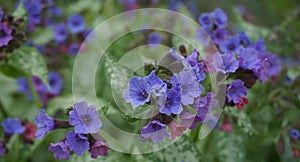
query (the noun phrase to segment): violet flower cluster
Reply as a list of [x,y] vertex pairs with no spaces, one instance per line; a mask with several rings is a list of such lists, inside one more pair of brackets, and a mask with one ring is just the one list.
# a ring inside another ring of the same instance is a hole
[[36,127],[32,124],[30,123],[26,120],[21,120],[18,118],[7,118],[3,120],[1,126],[2,126],[4,130],[4,134],[3,138],[0,142],[0,157],[3,156],[9,151],[7,147],[6,148],[6,144],[8,144],[10,140],[13,135],[19,135],[19,138],[20,136],[22,142],[26,144],[33,144],[35,136],[34,136],[36,132]]
[[94,105],[89,105],[85,102],[81,102],[79,103],[75,103],[72,108],[68,112],[69,120],[65,121],[52,118],[47,114],[45,110],[40,110],[39,113],[35,117],[35,123],[38,129],[35,135],[38,139],[42,138],[50,132],[56,129],[63,129],[74,128],[66,134],[64,139],[60,141],[55,143],[51,143],[48,150],[54,153],[54,157],[59,160],[64,159],[69,159],[71,156],[71,150],[75,155],[79,156],[83,155],[86,151],[90,151],[91,157],[96,159],[99,156],[106,156],[108,152],[109,148],[105,141],[102,137],[99,139],[94,138],[93,134],[97,134],[99,131],[102,125],[99,114]]

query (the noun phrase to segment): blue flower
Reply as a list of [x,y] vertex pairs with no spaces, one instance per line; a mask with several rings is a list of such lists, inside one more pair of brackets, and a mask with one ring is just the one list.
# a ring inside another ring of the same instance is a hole
[[28,15],[33,15],[40,14],[40,11],[41,13],[43,7],[41,3],[37,1],[25,0],[24,1],[24,5],[28,13]]
[[216,44],[221,45],[225,40],[228,34],[227,30],[218,28],[216,29],[212,32],[212,36],[213,40]]
[[2,125],[6,134],[10,135],[17,134],[22,134],[25,130],[26,129],[22,124],[20,120],[21,119],[15,118],[6,118],[2,123]]
[[35,117],[35,123],[38,129],[35,135],[38,139],[40,139],[48,133],[49,131],[54,130],[55,126],[55,122],[53,118],[49,117],[46,113],[45,110],[41,110],[40,109],[39,114],[38,113]]
[[65,24],[59,23],[61,24],[57,24],[54,28],[54,32],[55,40],[58,42],[62,42],[66,40],[68,36],[68,33],[67,28]]
[[168,138],[169,136],[168,132],[166,130],[166,125],[157,120],[154,120],[150,122],[141,130],[141,136],[148,139],[149,138],[154,142],[156,143],[161,142],[163,138]]
[[28,99],[31,100],[33,99],[33,97],[30,91],[29,84],[28,86],[27,81],[25,77],[20,77],[22,78],[18,78],[17,81],[18,87],[20,92],[22,92],[26,93]]
[[52,7],[54,8],[49,8],[48,10],[48,14],[51,15],[58,17],[61,16],[62,12],[62,9],[58,7]]
[[222,9],[218,8],[216,8],[211,14],[212,18],[213,16],[214,22],[218,27],[219,28],[223,28],[227,27],[228,23],[227,22],[228,18],[226,14],[227,13],[224,13]]
[[10,29],[5,25],[1,23],[0,24],[0,47],[7,46],[9,42],[13,39],[13,38],[12,34],[11,36],[12,30]]
[[209,30],[213,27],[213,24],[211,15],[207,13],[203,13],[199,16],[198,21],[199,23],[204,29]]
[[63,87],[63,79],[60,75],[59,73],[52,71],[49,74],[49,82],[51,89],[51,94],[56,95],[60,94],[61,91]]
[[0,157],[4,155],[6,153],[6,149],[3,142],[0,142]]
[[264,39],[260,38],[259,38],[255,43],[251,45],[251,47],[260,52],[265,52],[266,50],[266,48]]
[[213,56],[213,65],[216,70],[216,71],[220,72],[224,74],[228,73],[232,73],[236,71],[237,70],[239,66],[239,62],[236,59],[234,55],[230,54],[224,54],[222,55],[218,53]]
[[251,41],[247,34],[243,31],[242,30],[239,34],[240,43],[245,47],[249,47],[251,43]]
[[255,49],[251,48],[243,48],[243,47],[238,50],[238,54],[239,64],[241,68],[245,69],[254,70],[259,69],[260,65],[261,65],[261,61],[260,60],[257,56],[258,53]]
[[300,132],[299,131],[295,129],[291,129],[289,133],[291,138],[295,139],[293,140],[298,140],[298,139],[300,136]]
[[80,49],[80,44],[75,43],[71,43],[69,47],[68,46],[67,54],[75,56],[76,55],[77,55]]
[[179,83],[181,87],[181,101],[183,105],[188,105],[193,103],[194,102],[194,98],[199,96],[202,92],[202,86],[198,86],[201,84],[199,84],[195,75],[193,71],[189,70],[187,71],[183,71],[178,74],[175,74],[176,78],[177,78]]
[[2,21],[3,16],[3,12],[1,6],[0,7],[0,21]]
[[241,46],[239,37],[233,37],[226,40],[226,41],[221,44],[220,48],[223,52],[228,53],[235,53],[240,47]]
[[195,101],[193,105],[193,106],[197,111],[197,116],[199,117],[199,121],[202,122],[203,122],[205,118],[209,111],[209,109],[214,108],[217,106],[217,101],[218,100],[214,99],[214,94],[211,92],[209,92],[205,97],[201,97],[196,100]]
[[132,78],[131,78],[128,84],[128,90],[126,90],[123,94],[123,96],[126,102],[131,102],[133,107],[134,108],[135,108],[146,103],[150,101],[150,97],[151,89],[150,85],[147,83],[145,79],[136,76]]
[[83,17],[79,15],[75,14],[76,15],[72,15],[68,20],[68,26],[70,30],[71,33],[76,34],[80,32],[83,32],[85,29],[85,23]]
[[199,53],[195,48],[187,58],[186,56],[186,60],[191,66],[192,67],[199,65],[198,64],[199,57]]
[[262,52],[264,53],[260,53],[258,57],[262,60],[266,60],[268,64],[268,69],[267,67],[266,71],[269,77],[275,77],[279,75],[282,69],[280,58],[275,54],[268,52]]
[[65,142],[61,141],[57,143],[51,143],[48,149],[49,151],[54,153],[54,157],[58,160],[67,159],[69,159],[71,156],[67,146],[66,146]]
[[69,131],[66,135],[66,139],[65,143],[67,147],[71,150],[78,156],[80,156],[84,154],[84,152],[89,150],[90,149],[90,145],[88,141],[88,138],[83,134],[77,134],[73,131]]
[[160,35],[156,32],[153,32],[149,35],[148,40],[148,44],[160,44],[162,41],[162,39]]
[[159,78],[155,75],[156,70],[153,70],[149,75],[145,77],[146,82],[151,86],[151,90],[154,94],[156,96],[160,96],[165,95],[167,88],[167,84],[164,82]]
[[244,85],[244,82],[240,80],[237,80],[232,82],[228,85],[227,90],[227,98],[228,102],[234,101],[232,102],[235,104],[237,104],[241,102],[243,97],[244,98],[247,94],[247,89]]
[[79,103],[75,103],[73,107],[73,110],[69,112],[69,118],[70,116],[69,123],[70,125],[74,126],[74,129],[75,133],[79,134],[98,133],[102,125],[102,123],[99,118],[99,114],[96,109],[96,106],[92,105],[88,106],[86,102],[81,102]]

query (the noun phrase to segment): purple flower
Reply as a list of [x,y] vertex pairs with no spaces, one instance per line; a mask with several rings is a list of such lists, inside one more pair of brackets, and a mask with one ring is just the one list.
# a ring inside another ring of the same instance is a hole
[[213,65],[216,70],[216,71],[220,72],[224,74],[228,73],[232,73],[236,71],[237,70],[239,66],[239,62],[236,59],[234,55],[230,54],[224,54],[222,55],[218,53],[213,56]]
[[86,102],[82,101],[84,102],[76,103],[74,104],[73,109],[73,110],[69,112],[69,118],[70,116],[69,123],[70,125],[74,126],[74,129],[75,133],[79,134],[98,133],[102,125],[102,123],[99,118],[99,114],[96,109],[96,107],[97,106],[93,105],[88,106]]
[[225,40],[228,34],[227,30],[218,28],[216,29],[212,32],[212,37],[215,43],[219,45],[221,45]]
[[49,131],[54,130],[55,126],[55,124],[54,119],[50,117],[46,114],[45,110],[41,110],[38,112],[40,113],[35,116],[35,123],[38,129],[38,130],[35,135],[38,139],[40,139],[48,133]]
[[204,29],[209,30],[212,28],[213,24],[211,15],[207,13],[203,13],[199,16],[198,21],[199,23]]
[[178,74],[175,74],[176,78],[177,78],[182,90],[181,93],[181,101],[183,105],[188,105],[193,103],[194,102],[194,98],[199,96],[202,92],[202,88],[199,84],[195,75],[193,71],[189,70],[190,71],[183,71]]
[[20,92],[25,92],[27,96],[28,99],[32,100],[33,97],[30,91],[29,84],[28,86],[27,81],[25,77],[20,77],[22,78],[18,78],[17,81],[18,87]]
[[224,13],[222,9],[218,8],[216,8],[211,14],[212,18],[213,16],[214,22],[219,28],[225,28],[228,24],[227,22],[228,18],[226,14],[227,13]]
[[75,43],[71,43],[73,44],[70,44],[69,48],[68,46],[67,54],[75,56],[76,55],[77,55],[80,49],[80,44]]
[[166,125],[157,120],[154,120],[150,122],[141,130],[141,136],[144,138],[150,138],[153,142],[157,143],[162,141],[163,138],[168,138],[169,136],[168,132],[166,130]]
[[60,94],[61,91],[63,87],[63,79],[60,75],[59,73],[52,71],[49,74],[49,82],[51,89],[51,94],[56,95]]
[[6,134],[10,135],[17,134],[22,134],[25,130],[26,129],[22,124],[20,120],[21,119],[15,118],[6,118],[2,123],[2,125]]
[[52,7],[54,8],[49,8],[48,10],[48,14],[51,15],[58,17],[61,16],[62,12],[62,9],[58,7]]
[[260,52],[265,52],[266,50],[265,43],[264,39],[260,38],[252,45],[251,46],[251,47]]
[[163,57],[159,63],[159,65],[163,66],[171,71],[175,73],[178,73],[184,69],[189,69],[190,67],[189,63],[187,62],[185,58],[176,52],[176,48],[173,47],[165,56],[166,57]]
[[54,153],[54,157],[58,160],[67,159],[69,159],[71,156],[69,152],[68,148],[65,143],[66,142],[61,141],[57,143],[51,143],[48,149],[49,151]]
[[3,142],[0,142],[0,157],[4,155],[6,153],[6,149]]
[[43,7],[41,3],[37,1],[28,0],[24,0],[24,4],[26,9],[28,13],[28,15],[33,15],[40,14],[40,11],[41,13]]
[[68,20],[68,26],[70,30],[71,33],[76,34],[85,30],[85,23],[83,17],[79,15],[75,14],[76,15],[72,15]]
[[250,46],[251,42],[251,41],[247,34],[243,31],[242,30],[239,34],[240,43],[245,47],[246,47]]
[[233,53],[237,51],[240,47],[241,46],[239,37],[233,37],[226,40],[226,41],[221,44],[220,48],[223,52],[228,53]]
[[291,138],[295,139],[293,140],[298,140],[298,139],[300,136],[300,132],[299,131],[295,129],[291,129],[289,132]]
[[[203,81],[206,77],[205,70],[205,64],[202,60],[198,65],[199,66],[196,66],[192,67],[192,68],[194,72],[198,82],[199,82]],[[200,83],[199,86],[201,87]]]
[[1,6],[0,7],[0,21],[2,21],[3,16],[3,12]]
[[214,108],[217,106],[217,101],[218,100],[214,99],[214,94],[211,92],[209,92],[205,97],[201,97],[199,98],[194,102],[193,106],[197,111],[197,116],[199,117],[199,121],[202,122],[203,122],[205,118],[209,111],[209,109]]
[[145,77],[146,82],[151,86],[151,90],[154,94],[156,96],[160,96],[165,95],[167,88],[167,84],[165,83],[159,78],[155,75],[155,70],[153,70],[149,75]]
[[54,30],[55,40],[58,42],[62,42],[66,40],[68,36],[68,32],[66,27],[65,24],[59,23],[61,24],[57,24],[54,28]]
[[237,80],[232,82],[228,85],[227,90],[227,98],[228,102],[229,102],[233,101],[235,105],[236,104],[237,104],[241,102],[243,97],[244,98],[247,94],[247,89],[244,85],[244,82],[240,80]]
[[73,131],[69,131],[66,135],[66,139],[65,143],[67,147],[71,150],[78,156],[84,155],[83,154],[84,152],[90,149],[90,145],[87,138],[84,134],[77,134]]
[[182,113],[181,114],[180,116],[181,124],[187,128],[188,128],[192,130],[196,128],[199,121],[201,120],[200,117],[196,116],[196,115],[191,113],[187,111]]
[[199,53],[195,48],[187,58],[186,56],[186,60],[191,66],[192,67],[199,65],[198,64]]
[[0,47],[5,46],[9,45],[8,44],[13,38],[11,34],[12,32],[12,30],[10,29],[5,25],[1,23],[0,24]]
[[133,107],[134,108],[135,108],[146,103],[150,101],[150,97],[151,89],[150,85],[147,83],[145,79],[136,76],[131,79],[130,80],[128,84],[128,90],[126,90],[123,94],[123,96],[126,102],[131,102]]
[[92,147],[91,148],[90,153],[91,151],[91,157],[95,159],[99,156],[107,156],[108,152],[109,148],[110,149],[108,145],[105,143],[101,141],[95,141]]
[[243,47],[238,50],[238,54],[239,64],[241,68],[246,69],[252,70],[259,69],[259,68],[261,65],[260,59],[257,56],[258,52],[255,49],[251,48],[243,48]]
[[259,58],[262,60],[266,60],[268,62],[269,66],[267,70],[267,72],[268,76],[272,78],[273,77],[274,77],[278,76],[282,69],[280,58],[276,55],[272,53],[268,52],[264,52],[259,55]]
[[153,32],[149,35],[148,40],[148,44],[160,44],[162,41],[162,39],[160,35],[156,32]]

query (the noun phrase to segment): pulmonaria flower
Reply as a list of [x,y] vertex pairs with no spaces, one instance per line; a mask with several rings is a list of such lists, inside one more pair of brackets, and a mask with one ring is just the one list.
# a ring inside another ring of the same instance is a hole
[[187,128],[184,126],[175,122],[171,122],[169,126],[171,130],[171,139],[175,139],[176,137],[180,137]]
[[212,33],[212,36],[213,40],[217,45],[221,45],[225,40],[228,35],[228,31],[224,29],[219,28],[215,29]]
[[0,7],[0,21],[2,21],[3,16],[3,12],[1,6]]
[[260,52],[265,52],[266,50],[265,42],[264,39],[260,38],[252,45],[251,46],[251,47]]
[[299,155],[299,153],[297,149],[294,149],[293,152],[294,157],[298,157]]
[[240,80],[235,80],[237,81],[234,81],[228,85],[227,90],[227,98],[228,102],[234,101],[232,102],[235,104],[237,104],[241,102],[243,98],[247,95],[247,89],[244,85],[244,82]]
[[181,122],[180,124],[192,130],[194,130],[197,126],[197,124],[201,121],[200,117],[199,117],[195,114],[190,113],[192,112],[186,112],[188,111],[181,113],[180,116]]
[[222,131],[228,132],[232,132],[233,130],[233,128],[229,122],[224,122],[221,128]]
[[156,32],[152,32],[148,37],[148,44],[161,44],[162,40],[161,36]]
[[226,40],[226,41],[221,44],[220,48],[223,52],[228,53],[235,53],[240,47],[241,46],[239,37],[233,37]]
[[0,141],[0,157],[4,155],[6,153],[6,149],[3,142]]
[[18,87],[20,92],[22,92],[26,93],[28,99],[31,99],[29,100],[33,99],[33,97],[30,91],[30,89],[25,77],[20,77],[22,78],[18,78],[17,81]]
[[41,110],[40,109],[39,114],[38,113],[35,117],[35,123],[38,129],[38,130],[35,135],[38,139],[40,139],[48,133],[49,131],[54,130],[55,126],[55,124],[54,119],[46,114],[45,110]]
[[51,94],[56,95],[60,94],[61,90],[62,92],[63,84],[63,79],[60,75],[59,73],[52,71],[49,74],[49,84],[51,88]]
[[73,131],[71,131],[66,134],[66,139],[65,143],[67,147],[71,150],[78,156],[84,155],[83,154],[84,152],[89,150],[90,149],[90,145],[88,141],[88,138],[83,134],[77,134]]
[[22,137],[25,142],[32,143],[34,138],[35,138],[35,134],[37,130],[37,127],[36,129],[35,125],[28,123],[25,125],[25,129],[26,128],[22,135]]
[[176,78],[177,78],[179,83],[181,87],[181,101],[183,105],[188,105],[193,103],[194,102],[194,98],[199,96],[202,92],[202,88],[199,84],[195,75],[193,71],[189,70],[190,71],[183,71],[178,74],[175,74]]
[[84,31],[85,29],[85,23],[83,17],[79,15],[75,14],[76,15],[72,15],[68,20],[68,26],[70,30],[71,33],[76,34]]
[[228,18],[226,14],[227,13],[224,13],[222,9],[218,8],[216,8],[211,14],[212,18],[213,16],[214,24],[219,28],[223,28],[227,27],[228,23],[227,22]]
[[229,73],[233,73],[237,70],[239,66],[239,62],[238,62],[233,54],[228,54],[230,53],[225,54],[221,54],[217,53],[213,55],[213,61],[212,63],[216,71],[220,72],[224,74]]
[[8,26],[2,23],[0,23],[0,47],[7,46],[9,42],[13,39],[12,32],[12,30],[8,28]]
[[123,94],[123,96],[126,102],[131,102],[133,108],[135,108],[146,103],[150,101],[150,97],[151,89],[150,85],[147,83],[145,79],[136,76],[132,78],[131,78],[128,84],[128,90],[126,90]]
[[258,53],[255,49],[251,48],[245,48],[241,47],[238,51],[238,54],[239,64],[241,68],[246,69],[252,70],[254,71],[260,68],[261,64],[261,62],[257,55],[258,55]]
[[299,131],[295,129],[291,129],[289,132],[291,138],[295,139],[293,140],[298,140],[298,139],[300,136],[300,132]]
[[2,123],[2,125],[6,134],[10,135],[17,134],[22,134],[25,130],[26,129],[22,124],[20,120],[21,119],[15,118],[6,118]]
[[54,153],[54,157],[58,160],[67,159],[69,159],[71,156],[67,146],[66,146],[65,142],[61,141],[57,143],[51,143],[48,149],[49,151]]
[[107,156],[108,154],[108,150],[110,149],[108,145],[105,143],[101,141],[95,141],[91,148],[90,153],[91,153],[91,157],[95,159],[97,159],[98,156]]
[[155,96],[161,96],[166,94],[167,86],[168,85],[155,75],[156,70],[153,70],[149,75],[145,77],[146,82],[151,86],[151,90]]
[[62,9],[58,7],[52,7],[54,8],[49,8],[47,12],[50,16],[51,15],[58,17],[62,15]]
[[193,106],[197,111],[197,117],[198,117],[201,119],[198,121],[203,122],[206,116],[211,108],[215,108],[217,105],[217,101],[218,100],[214,99],[214,94],[211,92],[210,92],[204,97],[200,97],[196,100],[195,101],[193,105]]
[[163,138],[168,138],[169,136],[169,135],[166,129],[166,125],[157,120],[154,120],[150,122],[141,130],[141,135],[142,137],[147,139],[150,138],[153,142],[157,143],[162,141]]
[[68,33],[67,28],[65,24],[59,23],[61,24],[57,24],[54,28],[54,32],[55,40],[58,42],[62,42],[66,40],[68,36]]
[[248,104],[248,99],[244,97],[240,100],[240,103],[236,104],[236,106],[238,110],[242,110],[245,105]]
[[80,44],[75,43],[71,43],[73,44],[70,44],[67,50],[67,54],[74,56],[77,55],[80,49]]
[[186,61],[190,64],[191,67],[197,66],[198,64],[199,56],[199,52],[195,49],[194,49],[189,56],[186,57]]
[[243,45],[245,47],[249,47],[251,45],[251,41],[247,34],[243,31],[242,30],[239,34],[239,37],[241,45]]
[[204,29],[209,30],[213,27],[213,21],[211,15],[207,13],[203,13],[199,16],[198,21],[199,23]]
[[264,52],[259,55],[259,58],[261,58],[261,60],[266,60],[268,64],[269,65],[267,69],[266,68],[268,76],[272,78],[278,76],[280,73],[282,69],[280,58],[275,54],[268,52]]
[[102,125],[102,123],[99,118],[99,114],[97,110],[95,105],[92,105],[88,106],[86,102],[81,102],[79,103],[75,103],[73,107],[72,111],[69,112],[69,118],[70,116],[69,123],[70,125],[74,126],[74,129],[75,133],[79,134],[98,133]]

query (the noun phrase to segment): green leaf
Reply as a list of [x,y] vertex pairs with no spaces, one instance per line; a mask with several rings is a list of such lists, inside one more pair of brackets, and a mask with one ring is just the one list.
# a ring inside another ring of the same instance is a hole
[[26,26],[28,18],[27,19],[27,14],[24,4],[23,0],[21,0],[18,7],[13,13],[12,15],[13,15],[15,19],[22,18],[23,18],[25,23],[24,22],[24,26]]
[[86,153],[82,156],[76,156],[74,155],[67,161],[72,162],[93,162],[97,161],[106,162],[110,162],[123,161],[134,162],[136,161],[134,156],[130,156],[130,155],[117,152],[111,150],[107,153],[109,154],[105,157],[103,157],[101,156],[96,159],[91,158],[90,155],[91,157],[90,153]]
[[169,147],[154,153],[144,155],[146,156],[151,160],[157,162],[165,162],[167,161],[178,162],[187,161],[185,162],[201,161],[202,157],[198,149],[196,148],[195,143],[192,142],[187,136],[183,135],[180,139],[170,146]]
[[14,52],[8,55],[8,60],[6,64],[2,63],[0,66],[1,67],[0,71],[4,74],[8,76],[16,78],[16,77],[20,77],[28,75],[32,75],[38,77],[47,85],[48,85],[48,70],[46,66],[46,62],[45,60],[40,54],[36,48],[28,47],[21,47],[21,48],[14,50]]

